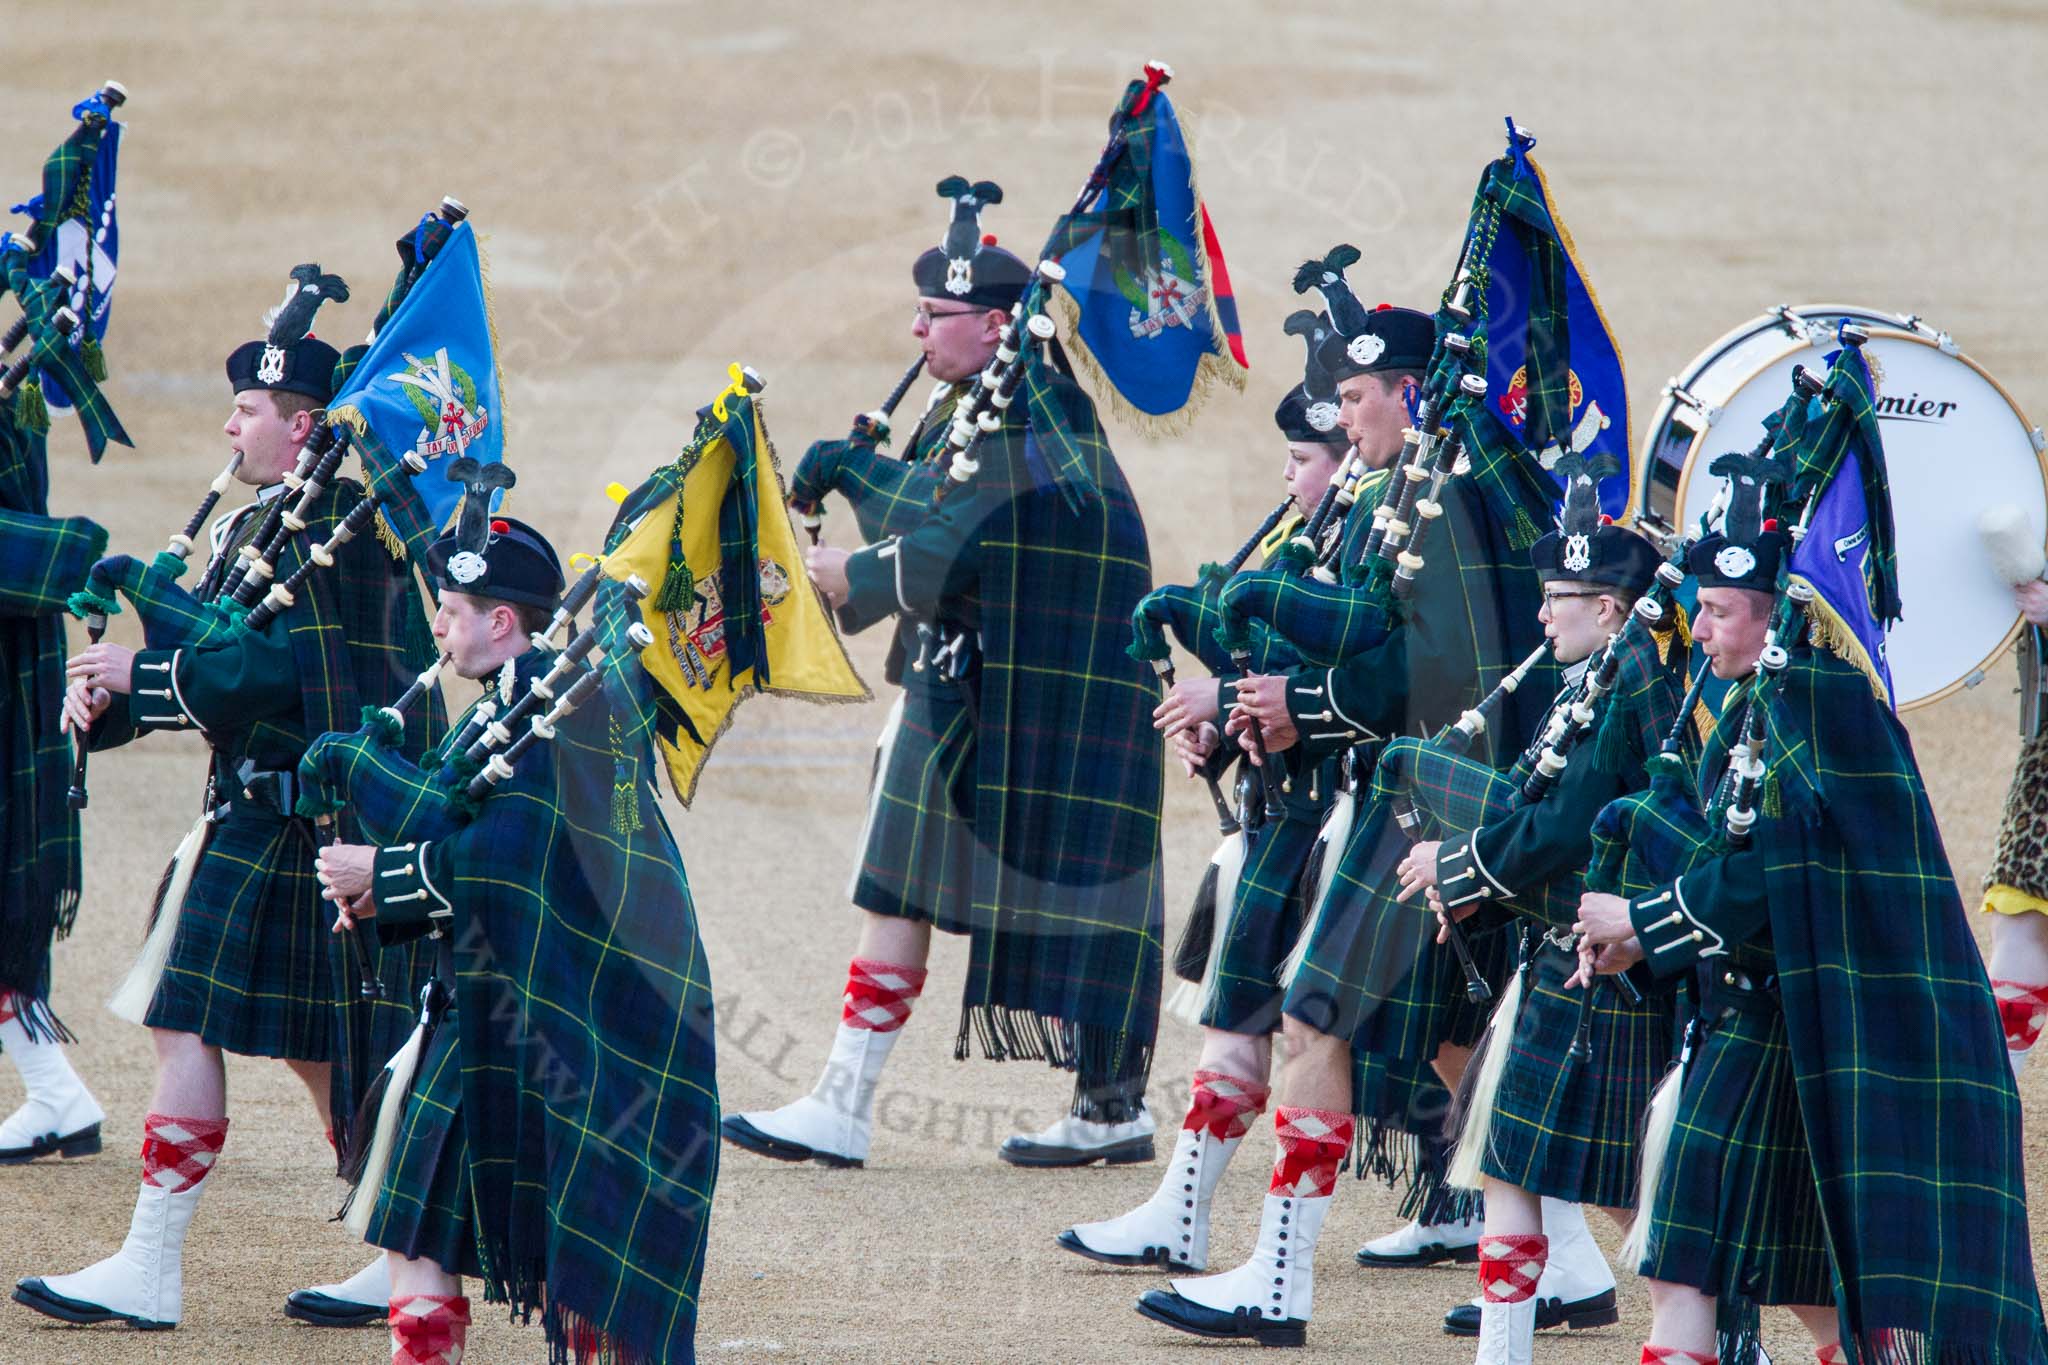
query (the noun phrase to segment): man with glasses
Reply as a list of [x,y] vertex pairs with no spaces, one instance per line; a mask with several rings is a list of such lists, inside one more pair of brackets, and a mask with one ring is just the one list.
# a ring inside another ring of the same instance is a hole
[[1084,460],[1099,496],[1068,506],[1018,402],[976,448],[977,474],[950,480],[944,451],[956,404],[970,399],[1032,270],[979,230],[979,208],[1001,201],[999,186],[952,176],[938,187],[953,209],[943,242],[917,259],[912,329],[937,387],[901,461],[884,458],[869,435],[812,446],[793,478],[794,500],[813,505],[835,490],[852,502],[863,548],[814,547],[807,568],[850,631],[895,617],[886,677],[903,688],[881,738],[851,899],[863,915],[835,1040],[817,1087],[780,1109],[728,1115],[723,1135],[735,1145],[775,1159],[861,1167],[869,1149],[879,1074],[923,986],[933,928],[973,939],[954,1054],[1042,1060],[1077,1073],[1072,1112],[1039,1134],[1009,1138],[999,1154],[1015,1165],[1050,1166],[1151,1161],[1154,1125],[1142,1102],[1159,1007],[1163,927],[1158,847],[1163,775],[1156,748],[1141,742],[1159,695],[1148,669],[1125,655],[1131,611],[1152,585],[1144,527],[1087,397],[1068,377],[1056,344],[1033,379],[1065,425],[1066,457]]

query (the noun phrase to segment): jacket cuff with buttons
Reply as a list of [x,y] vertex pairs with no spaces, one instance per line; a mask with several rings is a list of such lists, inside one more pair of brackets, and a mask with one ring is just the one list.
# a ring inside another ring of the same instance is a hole
[[387,943],[401,942],[445,926],[452,916],[452,906],[441,888],[445,875],[437,877],[431,864],[435,846],[431,841],[377,848],[373,860],[371,888],[380,940]]

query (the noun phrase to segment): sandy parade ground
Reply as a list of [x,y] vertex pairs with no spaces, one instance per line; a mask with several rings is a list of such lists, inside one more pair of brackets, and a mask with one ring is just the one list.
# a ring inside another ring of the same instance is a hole
[[[2048,135],[2027,94],[2048,56],[2048,11],[2008,0],[1655,8],[1619,3],[1364,7],[1043,4],[1016,8],[455,0],[445,4],[77,4],[11,0],[0,6],[0,191],[24,199],[73,102],[111,75],[129,86],[109,394],[137,443],[90,468],[74,423],[53,433],[52,508],[102,520],[116,550],[148,554],[182,523],[225,456],[223,355],[252,335],[292,264],[313,259],[358,287],[321,330],[350,340],[366,327],[393,269],[390,241],[447,192],[465,199],[490,259],[517,487],[511,506],[569,550],[594,549],[612,509],[601,490],[669,460],[734,359],[758,368],[783,464],[878,400],[911,356],[909,262],[943,227],[932,182],[955,171],[1005,187],[983,224],[1026,256],[1091,165],[1116,94],[1145,57],[1166,58],[1238,296],[1254,371],[1246,396],[1221,395],[1182,438],[1111,430],[1144,509],[1161,582],[1227,553],[1279,492],[1273,400],[1299,377],[1300,347],[1280,332],[1296,264],[1346,240],[1365,253],[1350,275],[1362,298],[1429,306],[1448,274],[1474,181],[1510,113],[1535,132],[1552,188],[1625,352],[1638,441],[1664,379],[1723,331],[1777,303],[1844,301],[1929,316],[2038,418],[2048,415],[2048,378],[2032,323]],[[1062,1226],[1124,1210],[1150,1192],[1158,1167],[1022,1172],[994,1159],[1003,1135],[1056,1117],[1070,1085],[1042,1066],[951,1062],[963,944],[940,942],[924,1002],[888,1070],[866,1171],[784,1166],[728,1149],[720,1175],[698,1343],[707,1361],[1193,1361],[1216,1349],[1138,1319],[1130,1304],[1158,1275],[1094,1267],[1054,1248]],[[844,892],[881,702],[849,708],[755,699],[713,757],[693,810],[673,808],[717,988],[721,1093],[729,1110],[777,1105],[809,1086],[824,1052],[855,927]],[[185,1321],[174,1334],[68,1329],[0,1303],[0,1362],[369,1362],[386,1358],[384,1333],[311,1330],[278,1312],[291,1287],[344,1277],[365,1257],[336,1224],[327,1148],[300,1086],[277,1064],[230,1061],[232,1134],[187,1251]],[[82,1037],[73,1059],[109,1111],[104,1156],[0,1171],[0,1279],[74,1269],[112,1250],[126,1225],[152,1066],[147,1036],[100,1009],[138,944],[149,893],[199,798],[202,746],[173,737],[95,761],[79,930],[57,950],[55,1005]],[[1461,1362],[1472,1348],[1439,1333],[1441,1311],[1474,1290],[1469,1268],[1367,1273],[1348,1252],[1394,1224],[1388,1192],[1347,1182],[1326,1231],[1308,1359]],[[2018,740],[2010,658],[1977,687],[1909,717],[1959,883],[1974,904]],[[1169,784],[1168,933],[1175,936],[1213,835],[1204,794]],[[1271,1127],[1261,1122],[1217,1200],[1215,1264],[1234,1265],[1252,1237]],[[1640,1283],[1623,1273],[1620,1327],[1538,1341],[1544,1361],[1632,1361],[1649,1314]],[[1196,1033],[1163,1021],[1152,1102],[1163,1124],[1182,1113]],[[479,1304],[470,1360],[541,1360],[542,1337]],[[1811,1358],[1790,1317],[1766,1317],[1779,1360]],[[884,631],[853,639],[854,659],[879,688]],[[2048,1122],[2040,1069],[2021,1084],[2029,1121]],[[1970,450],[1955,450],[1955,498],[1969,498]],[[14,1072],[0,1067],[0,1113],[18,1102]],[[827,535],[852,543],[843,509]]]

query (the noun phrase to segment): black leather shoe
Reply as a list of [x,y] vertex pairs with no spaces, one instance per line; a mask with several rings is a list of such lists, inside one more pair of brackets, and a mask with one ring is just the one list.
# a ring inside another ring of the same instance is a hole
[[353,1328],[387,1324],[389,1316],[389,1307],[336,1298],[313,1290],[298,1290],[288,1296],[284,1311],[286,1316],[318,1327]]
[[72,1133],[63,1135],[49,1133],[36,1137],[27,1145],[0,1149],[0,1165],[23,1164],[47,1155],[56,1154],[65,1159],[98,1154],[102,1151],[101,1124],[95,1123]]
[[[1615,1291],[1610,1290],[1568,1304],[1555,1297],[1537,1299],[1535,1326],[1539,1330],[1561,1327],[1573,1331],[1612,1325],[1618,1322],[1619,1315]],[[1479,1336],[1481,1312],[1477,1304],[1466,1302],[1453,1307],[1444,1317],[1443,1329],[1446,1334],[1464,1337]]]
[[1440,1242],[1424,1244],[1411,1252],[1398,1255],[1377,1255],[1362,1247],[1355,1255],[1356,1263],[1366,1267],[1399,1267],[1406,1268],[1423,1267],[1445,1263],[1462,1264],[1475,1264],[1480,1260],[1477,1244],[1453,1246]]
[[[1136,1253],[1111,1253],[1099,1251],[1088,1246],[1070,1227],[1056,1236],[1056,1242],[1060,1247],[1083,1257],[1108,1265],[1128,1267],[1156,1266],[1163,1269],[1175,1268],[1172,1253],[1164,1246],[1153,1246]],[[1182,1265],[1179,1269],[1186,1271],[1189,1267]]]
[[119,1313],[99,1305],[68,1298],[50,1290],[40,1277],[21,1279],[12,1295],[14,1301],[52,1318],[77,1324],[124,1323],[139,1330],[151,1331],[172,1330],[178,1325],[174,1322],[161,1322]]
[[1240,1308],[1226,1312],[1195,1303],[1170,1290],[1152,1290],[1143,1295],[1135,1306],[1141,1315],[1187,1333],[1213,1339],[1250,1340],[1267,1347],[1299,1347],[1305,1344],[1307,1321],[1302,1319],[1271,1320],[1259,1317],[1252,1309]]
[[811,1161],[832,1168],[863,1168],[864,1161],[831,1153],[819,1152],[807,1146],[776,1137],[762,1131],[741,1115],[734,1114],[722,1117],[721,1132],[724,1139],[741,1148],[772,1159],[794,1162]]
[[1039,1168],[1084,1166],[1099,1161],[1109,1165],[1148,1163],[1157,1159],[1153,1136],[1147,1135],[1096,1148],[1080,1148],[1039,1143],[1025,1137],[1014,1135],[1005,1139],[998,1151],[999,1158],[1010,1164],[1022,1167]]

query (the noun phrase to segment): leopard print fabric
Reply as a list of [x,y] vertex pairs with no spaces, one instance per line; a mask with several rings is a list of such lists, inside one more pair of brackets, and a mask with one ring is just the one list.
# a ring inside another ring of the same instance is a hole
[[2048,730],[2024,743],[2007,796],[1993,860],[1985,879],[1985,886],[2004,885],[2036,898],[2048,899]]

